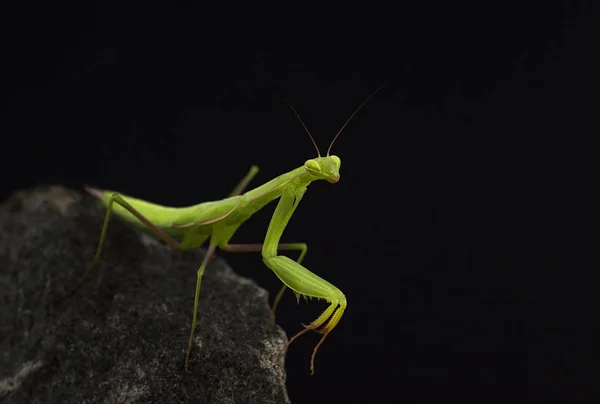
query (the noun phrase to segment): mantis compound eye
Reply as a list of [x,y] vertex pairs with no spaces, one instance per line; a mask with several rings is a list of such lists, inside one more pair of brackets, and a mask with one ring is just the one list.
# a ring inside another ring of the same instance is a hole
[[334,155],[330,156],[330,157],[339,169],[341,166],[341,161],[339,157]]
[[305,162],[305,166],[309,169],[313,171],[321,171],[321,167],[320,166],[316,161],[312,160],[308,160]]

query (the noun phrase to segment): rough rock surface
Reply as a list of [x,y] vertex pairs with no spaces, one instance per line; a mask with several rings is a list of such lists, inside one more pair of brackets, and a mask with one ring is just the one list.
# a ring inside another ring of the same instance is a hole
[[192,312],[196,272],[205,251],[179,252],[131,229],[115,218],[111,219],[102,259],[79,290],[67,299],[61,300],[76,284],[94,256],[104,216],[104,209],[91,198],[61,187],[45,187],[16,193],[0,206],[0,403],[287,403],[283,357],[277,354],[287,341],[283,330],[269,323],[267,293],[251,281],[238,276],[218,257],[209,265],[203,279],[199,307],[199,323],[196,331],[189,373],[183,367]]

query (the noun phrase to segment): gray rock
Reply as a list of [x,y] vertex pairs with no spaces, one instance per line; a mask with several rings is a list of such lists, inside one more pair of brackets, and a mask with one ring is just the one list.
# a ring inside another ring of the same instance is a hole
[[149,237],[129,228],[115,217],[111,220],[102,259],[79,290],[69,298],[61,300],[75,286],[94,256],[105,211],[90,197],[59,187],[50,187],[18,192],[0,206],[0,403],[288,403],[282,355],[277,354],[287,341],[284,331],[269,323],[268,293],[249,280],[236,275],[221,258],[216,258],[208,267],[203,279],[199,307],[199,320],[188,374],[183,367],[192,312],[196,276],[204,251],[178,252]]

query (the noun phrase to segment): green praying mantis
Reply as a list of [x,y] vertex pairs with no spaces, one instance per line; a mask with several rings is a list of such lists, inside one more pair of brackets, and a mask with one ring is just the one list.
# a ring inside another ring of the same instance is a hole
[[[337,326],[347,307],[346,297],[337,287],[305,268],[301,263],[307,251],[307,243],[280,243],[280,239],[288,223],[303,197],[309,184],[318,180],[325,180],[336,184],[340,178],[341,159],[337,156],[330,154],[331,148],[340,134],[356,114],[384,85],[372,92],[354,112],[337,133],[329,145],[326,156],[321,156],[318,146],[294,107],[286,101],[308,134],[318,154],[317,158],[309,159],[301,166],[249,191],[243,192],[259,170],[257,166],[252,166],[246,175],[225,199],[180,208],[163,206],[108,190],[102,190],[85,186],[87,192],[101,200],[107,209],[95,258],[84,274],[80,285],[93,266],[99,261],[109,222],[112,213],[136,227],[150,232],[175,249],[184,250],[201,247],[208,239],[208,247],[197,274],[192,322],[185,359],[185,368],[187,372],[193,344],[193,337],[197,322],[198,304],[202,278],[206,267],[217,247],[228,252],[262,252],[263,263],[273,271],[283,284],[273,303],[270,320],[274,322],[274,312],[285,290],[289,288],[299,297],[323,299],[329,304],[320,316],[291,338],[282,351],[298,337],[311,330],[323,335],[312,353],[310,364],[311,375],[314,374],[314,362],[316,353],[329,333]],[[230,240],[240,226],[255,213],[277,198],[280,198],[269,225],[263,244],[229,244]],[[278,251],[300,251],[296,261],[282,255],[278,255]]]

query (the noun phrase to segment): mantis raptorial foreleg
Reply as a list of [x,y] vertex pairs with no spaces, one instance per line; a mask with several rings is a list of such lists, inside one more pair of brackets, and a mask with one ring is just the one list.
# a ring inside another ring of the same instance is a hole
[[[224,250],[232,252],[258,252],[263,250],[265,244],[228,244],[220,248]],[[296,261],[300,265],[307,252],[307,243],[283,243],[278,245],[278,251],[287,251],[300,250],[300,254]],[[273,324],[275,323],[275,311],[287,287],[284,283],[277,294],[272,305],[270,313],[270,319]]]
[[[311,357],[310,369],[312,375],[314,371],[314,359],[318,349],[328,334],[338,323],[347,305],[345,296],[338,288],[318,276],[288,257],[277,255],[279,241],[287,224],[302,198],[307,188],[298,189],[295,193],[283,193],[272,217],[265,240],[262,253],[265,264],[279,277],[282,282],[293,290],[296,294],[323,299],[330,303],[329,307],[315,320],[303,330],[290,339],[286,347],[299,336],[310,330],[316,331],[324,335],[316,346]],[[323,330],[316,330],[324,325]]]
[[[258,252],[262,250],[264,244],[227,244],[226,246],[222,246],[221,249],[232,252]],[[240,181],[229,195],[229,197],[239,195],[243,192],[249,183],[258,172],[259,168],[254,164],[244,178]],[[306,243],[281,243],[278,248],[280,250],[300,250],[300,254],[297,261],[300,265],[307,251],[307,247]],[[287,287],[284,283],[277,294],[271,307],[270,315],[270,319],[273,324],[275,323],[275,311]]]

